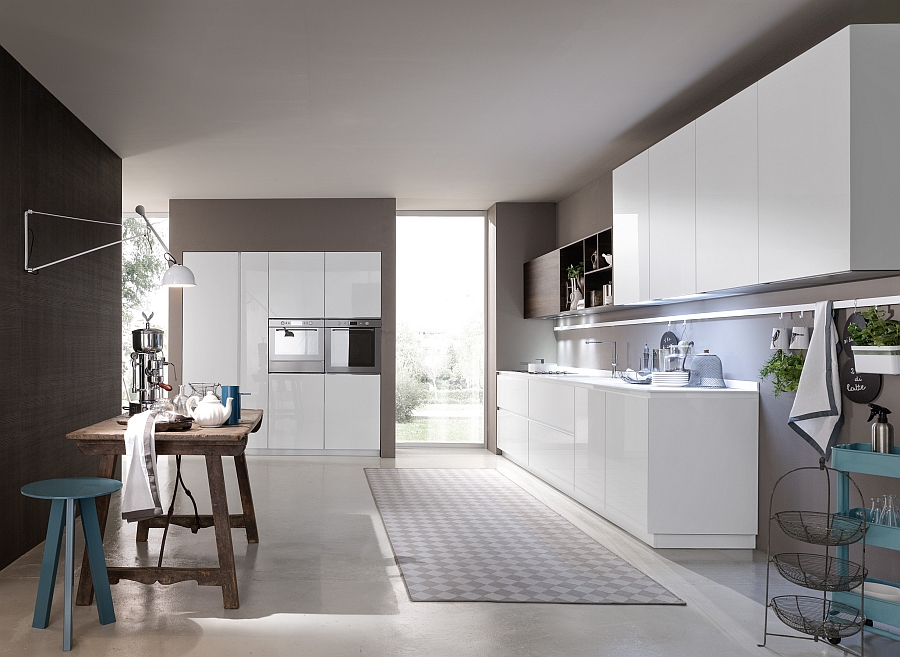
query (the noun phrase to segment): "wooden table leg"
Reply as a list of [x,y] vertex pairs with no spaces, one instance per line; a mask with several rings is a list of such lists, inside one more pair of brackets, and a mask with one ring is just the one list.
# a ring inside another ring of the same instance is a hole
[[146,543],[148,539],[150,524],[147,520],[141,520],[137,522],[137,525],[135,541],[139,543]]
[[248,543],[259,543],[259,538],[257,524],[249,477],[246,455],[243,453],[234,457],[234,459],[241,499],[243,513]]
[[222,459],[220,455],[208,454],[205,456],[208,476],[211,502],[215,528],[219,567],[222,586],[223,602],[226,609],[239,609],[239,601],[229,515],[228,510]]
[[[86,549],[83,558],[76,598],[76,606],[89,606],[93,600],[94,591],[88,554]],[[105,532],[110,502],[110,494],[96,499],[96,505],[101,543]],[[116,466],[117,454],[105,454],[99,457],[98,478],[113,478]]]

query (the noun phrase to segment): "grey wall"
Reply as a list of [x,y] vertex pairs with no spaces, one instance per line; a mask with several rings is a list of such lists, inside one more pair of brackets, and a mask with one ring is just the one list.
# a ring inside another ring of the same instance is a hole
[[558,202],[557,207],[557,246],[564,246],[612,226],[613,213],[612,196],[612,171],[597,178]]
[[[0,219],[3,239],[0,243],[0,374],[6,383],[0,425],[0,499],[4,512],[4,528],[0,533],[0,569],[45,539],[50,503],[23,497],[18,490],[26,483],[51,478],[97,475],[96,459],[82,455],[65,438],[66,433],[120,413],[121,248],[117,246],[47,268],[36,275],[25,274],[23,213],[26,209],[111,222],[121,222],[121,160],[0,47]],[[33,221],[32,267],[119,239],[119,228],[36,216]]]
[[[695,342],[695,351],[709,350],[722,358],[726,378],[755,381],[759,370],[772,353],[767,346],[774,326],[813,326],[812,314],[806,313],[804,318],[771,316],[690,322],[687,326],[684,338]],[[789,392],[773,397],[771,382],[761,385],[759,447],[759,536],[756,545],[764,551],[768,534],[767,514],[770,494],[777,478],[793,467],[817,465],[819,454],[788,427],[787,421],[795,395]],[[647,308],[592,316],[593,321],[609,321],[651,315],[659,316],[739,308],[765,307],[788,304],[896,295],[900,278],[885,278],[830,286]],[[559,363],[573,366],[608,369],[608,355],[583,342],[587,339],[605,339],[618,341],[620,367],[635,367],[645,344],[656,348],[667,324],[657,324],[558,332]],[[824,481],[793,479],[781,486],[776,510],[824,510],[825,496]],[[868,408],[843,399],[845,423],[840,439],[841,443],[866,442],[869,438]],[[878,577],[894,581],[900,577],[900,563],[894,554],[871,548],[867,556]],[[866,497],[888,493],[900,494],[900,481],[860,476],[858,482]],[[900,376],[884,376],[884,386],[877,403],[900,411]],[[777,551],[798,550],[777,528],[773,536],[773,549]],[[841,311],[838,326],[842,332],[847,312]],[[677,323],[671,329],[680,335],[683,326]]]
[[[180,262],[183,251],[380,251],[382,255],[382,309],[381,456],[390,459],[395,455],[395,378],[396,302],[396,203],[394,199],[284,199],[196,200],[174,199],[170,202],[171,251]],[[169,357],[180,373],[182,360],[182,297],[180,291],[170,293],[170,314]]]
[[551,362],[557,352],[551,322],[524,319],[524,306],[523,267],[524,263],[554,249],[556,237],[556,205],[552,203],[497,203],[488,210],[487,233],[486,311],[485,406],[485,433],[488,450],[496,451],[496,374],[498,370],[522,369],[520,362],[542,357]]

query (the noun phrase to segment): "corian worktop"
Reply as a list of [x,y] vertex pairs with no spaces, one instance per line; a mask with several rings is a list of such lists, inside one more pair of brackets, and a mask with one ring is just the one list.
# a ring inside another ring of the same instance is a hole
[[758,393],[758,383],[751,381],[726,380],[727,389],[707,388],[697,388],[634,384],[628,383],[618,378],[613,378],[611,372],[607,370],[588,370],[572,368],[567,368],[576,373],[558,375],[529,373],[518,371],[499,371],[498,375],[506,375],[525,378],[530,380],[552,382],[564,384],[575,384],[603,389],[611,389],[636,393],[661,394],[665,395],[678,394],[727,395],[753,393]]

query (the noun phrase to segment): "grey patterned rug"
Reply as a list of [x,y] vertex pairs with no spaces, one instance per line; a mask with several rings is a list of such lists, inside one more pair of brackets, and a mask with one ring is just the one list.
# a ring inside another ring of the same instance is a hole
[[489,469],[366,469],[366,474],[412,601],[473,601],[602,604],[640,604],[683,605],[682,601],[663,587],[603,547],[497,471]]

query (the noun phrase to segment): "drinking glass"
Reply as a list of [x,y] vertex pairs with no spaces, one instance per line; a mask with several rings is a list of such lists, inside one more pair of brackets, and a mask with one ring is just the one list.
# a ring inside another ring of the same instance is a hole
[[894,495],[888,495],[884,497],[884,505],[879,520],[880,524],[888,526],[895,526],[894,507]]
[[883,510],[883,506],[884,502],[882,497],[871,497],[870,518],[870,523],[880,523],[880,517]]

